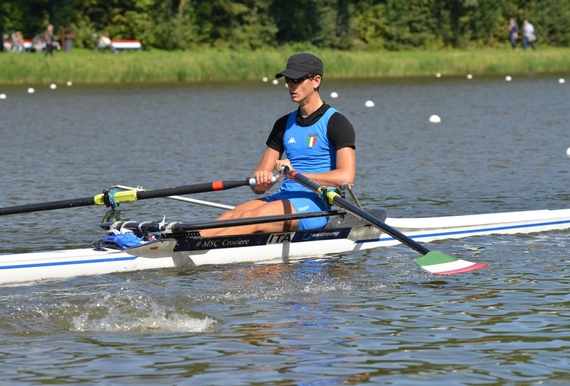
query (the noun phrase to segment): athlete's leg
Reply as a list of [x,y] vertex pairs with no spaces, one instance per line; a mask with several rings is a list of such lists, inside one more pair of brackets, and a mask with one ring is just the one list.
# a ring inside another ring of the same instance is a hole
[[218,217],[217,220],[236,218],[239,218],[243,212],[249,211],[254,209],[267,203],[265,200],[259,199],[255,199],[243,203],[230,210],[225,212]]
[[[292,231],[297,229],[298,223],[297,219],[289,221],[266,223],[218,229],[212,229],[200,231],[201,235],[206,237],[256,233],[257,232],[271,232]],[[257,202],[255,203],[247,202],[241,205],[239,216],[233,217],[223,217],[226,218],[242,218],[262,216],[280,215],[285,214],[292,214],[296,213],[288,200],[276,200],[278,201],[267,202],[261,201],[261,205]],[[221,215],[219,219],[223,219]],[[237,214],[238,212],[233,213]]]

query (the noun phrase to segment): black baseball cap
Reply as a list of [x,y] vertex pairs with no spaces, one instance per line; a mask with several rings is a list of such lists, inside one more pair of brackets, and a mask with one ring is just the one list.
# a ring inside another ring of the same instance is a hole
[[278,78],[285,76],[292,79],[298,79],[308,74],[323,75],[323,62],[317,57],[308,53],[301,53],[290,56],[285,69],[274,76]]

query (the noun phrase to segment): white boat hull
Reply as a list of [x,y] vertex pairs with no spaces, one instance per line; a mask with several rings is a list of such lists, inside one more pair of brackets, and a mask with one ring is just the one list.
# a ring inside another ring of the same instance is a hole
[[533,233],[556,230],[570,229],[570,209],[562,209],[560,210],[544,210],[513,212],[472,215],[438,217],[428,218],[387,218],[386,223],[418,241],[425,242],[443,239],[463,238],[476,235]]
[[[230,238],[204,239],[190,236],[182,245],[175,239],[166,239],[123,250],[97,250],[89,248],[4,255],[0,255],[0,285],[84,276],[145,270],[195,266],[208,264],[257,263],[271,263],[320,258],[325,256],[394,245],[400,243],[370,226],[341,230],[341,234],[333,234],[340,230],[330,229],[300,232],[278,233],[255,236],[266,238],[254,240],[254,236],[247,236]],[[458,216],[427,218],[387,218],[386,223],[419,242],[426,242],[443,239],[458,238],[480,235],[530,233],[570,229],[570,209],[564,209]]]

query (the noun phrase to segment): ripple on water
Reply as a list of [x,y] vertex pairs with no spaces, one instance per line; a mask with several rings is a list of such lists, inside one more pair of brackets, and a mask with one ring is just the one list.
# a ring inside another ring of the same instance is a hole
[[[338,261],[264,266],[241,265],[96,276],[0,288],[0,371],[7,383],[179,384],[385,384],[564,384],[570,371],[568,338],[570,309],[567,231],[540,234],[473,237],[429,243],[429,247],[464,259],[489,263],[490,268],[463,276],[434,277],[413,264],[417,253],[404,246],[350,253]],[[504,77],[478,77],[475,83],[456,78],[324,82],[323,96],[338,91],[334,106],[347,115],[357,130],[358,169],[355,189],[364,207],[386,207],[390,217],[421,217],[568,207],[568,89],[552,81],[563,74],[543,76],[517,76],[517,82],[504,83]],[[246,177],[255,166],[274,119],[294,109],[285,91],[257,83],[151,86],[74,86],[50,95],[50,104],[34,104],[35,113],[30,114],[30,93],[12,91],[2,106],[11,112],[2,117],[2,206],[93,196],[114,183],[151,188]],[[6,217],[1,252],[79,247],[99,237],[104,208],[87,207]],[[121,204],[124,219],[186,221],[215,218],[220,210],[165,200]],[[233,205],[252,197],[247,188],[192,197]],[[367,109],[361,101],[370,99],[383,108]],[[425,119],[435,113],[443,120],[435,126]]]

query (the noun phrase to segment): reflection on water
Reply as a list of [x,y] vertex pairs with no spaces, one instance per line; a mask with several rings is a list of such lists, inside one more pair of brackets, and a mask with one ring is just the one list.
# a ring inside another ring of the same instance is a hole
[[[183,384],[269,384],[329,385],[373,383],[416,384],[501,384],[566,383],[570,366],[567,350],[569,289],[567,231],[544,234],[489,236],[435,242],[429,246],[461,258],[491,263],[491,268],[471,274],[441,278],[429,275],[412,263],[417,253],[404,246],[351,253],[336,261],[259,266],[241,265],[107,275],[0,288],[1,372],[6,383],[44,383]],[[565,153],[570,144],[567,134],[569,87],[556,81],[565,74],[528,75],[505,82],[503,77],[348,81],[324,82],[322,92],[326,100],[348,116],[357,130],[358,165],[356,191],[364,207],[385,206],[390,217],[434,216],[569,207],[568,178],[570,159]],[[274,120],[294,108],[283,85],[260,83],[136,86],[36,87],[36,94],[26,94],[27,86],[2,88],[8,99],[0,101],[1,170],[0,207],[92,196],[114,184],[158,188],[248,176],[257,163]],[[78,247],[101,236],[98,224],[106,209],[86,207],[3,217],[4,242],[0,244],[0,253]],[[165,199],[121,205],[123,219],[185,221],[214,218],[220,210]],[[192,197],[232,205],[254,196],[247,188]],[[427,121],[432,113],[442,117],[439,125]],[[364,101],[373,100],[376,107],[366,108]],[[339,98],[328,98],[333,90]]]

